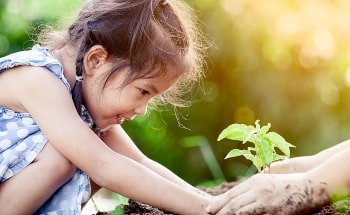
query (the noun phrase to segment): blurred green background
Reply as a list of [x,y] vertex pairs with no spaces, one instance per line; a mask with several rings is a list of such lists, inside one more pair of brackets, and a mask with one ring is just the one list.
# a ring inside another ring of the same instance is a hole
[[[350,134],[350,27],[348,21],[350,17],[350,1],[344,0],[323,1],[305,0],[271,0],[267,3],[263,1],[243,0],[188,0],[196,10],[207,38],[212,44],[207,55],[207,75],[197,94],[197,101],[192,107],[178,110],[178,115],[170,108],[160,112],[151,111],[145,116],[124,124],[125,128],[145,154],[163,164],[186,180],[195,185],[216,179],[235,180],[240,177],[251,174],[251,163],[239,158],[223,160],[230,149],[242,147],[239,142],[227,141],[216,142],[217,136],[224,128],[233,123],[253,124],[256,119],[260,119],[261,126],[271,122],[271,130],[278,132],[289,142],[297,146],[292,152],[292,156],[312,154],[349,138]],[[36,33],[46,23],[57,24],[58,18],[62,16],[68,21],[82,0],[1,0],[0,5],[0,56],[31,47]]]

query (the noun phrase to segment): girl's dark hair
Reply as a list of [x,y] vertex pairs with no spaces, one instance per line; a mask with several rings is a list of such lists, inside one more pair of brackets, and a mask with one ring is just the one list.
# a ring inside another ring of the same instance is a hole
[[183,95],[191,89],[194,81],[198,81],[203,76],[203,59],[204,41],[196,22],[193,10],[185,3],[179,0],[88,0],[79,12],[75,21],[65,30],[53,30],[42,32],[38,42],[50,49],[57,49],[67,45],[78,48],[76,63],[77,76],[81,76],[84,71],[83,64],[84,55],[93,45],[102,45],[116,62],[110,74],[106,74],[106,81],[111,73],[119,71],[124,68],[129,68],[124,85],[133,80],[144,77],[153,77],[166,73],[167,65],[171,65],[176,70],[179,81],[167,91],[162,94],[159,101],[170,103],[176,106],[188,106],[188,101],[184,100]]

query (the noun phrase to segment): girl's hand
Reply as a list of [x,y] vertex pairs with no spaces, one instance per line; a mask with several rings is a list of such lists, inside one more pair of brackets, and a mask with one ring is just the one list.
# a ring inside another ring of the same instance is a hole
[[286,175],[278,174],[257,174],[248,179],[220,196],[209,205],[207,211],[211,214],[223,215],[236,214],[244,215],[257,214],[272,214],[276,215],[297,214],[301,212],[306,212],[310,210],[327,204],[329,199],[324,184],[320,183],[315,183],[306,179],[304,174],[290,174]]

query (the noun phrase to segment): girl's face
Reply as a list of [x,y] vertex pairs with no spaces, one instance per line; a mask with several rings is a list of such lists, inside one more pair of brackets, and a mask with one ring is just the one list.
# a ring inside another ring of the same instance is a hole
[[[134,80],[125,86],[121,87],[126,76],[126,70],[113,73],[109,78],[106,85],[101,87],[95,87],[98,86],[103,85],[102,76],[108,72],[112,65],[111,63],[107,63],[98,70],[94,75],[90,76],[84,77],[83,88],[84,98],[85,104],[97,126],[102,129],[114,124],[122,124],[124,120],[131,120],[137,115],[144,115],[147,110],[147,106],[151,99],[159,95],[171,87],[178,79],[170,75],[164,75],[152,78],[143,78]],[[172,74],[172,70],[168,68],[167,74]]]

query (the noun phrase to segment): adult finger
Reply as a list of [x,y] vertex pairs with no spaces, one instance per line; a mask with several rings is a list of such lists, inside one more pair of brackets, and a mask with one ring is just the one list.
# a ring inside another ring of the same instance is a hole
[[[237,214],[240,215],[253,215],[268,214],[267,212],[267,208],[266,208],[263,206],[262,206],[256,202],[251,203],[253,204],[249,204],[244,206],[237,210]],[[272,213],[275,215],[278,215],[274,213]]]
[[250,204],[248,204],[242,207],[236,211],[236,214],[239,215],[260,215],[264,214],[279,215],[284,215],[292,213],[287,208],[282,205],[278,207],[276,207],[270,204],[270,205],[265,204],[265,205],[260,204],[262,203],[257,202],[253,202]]

